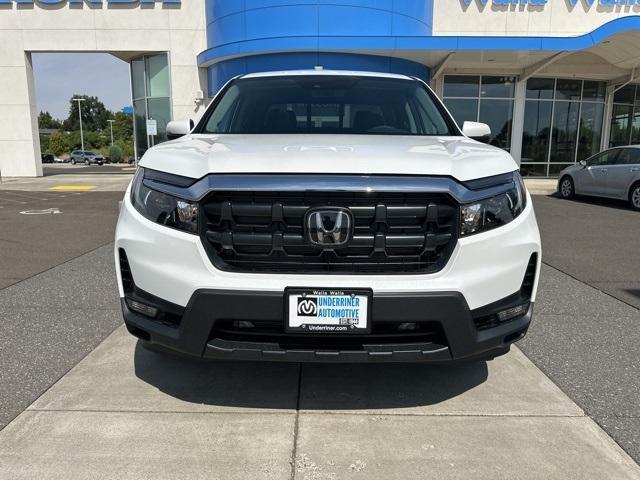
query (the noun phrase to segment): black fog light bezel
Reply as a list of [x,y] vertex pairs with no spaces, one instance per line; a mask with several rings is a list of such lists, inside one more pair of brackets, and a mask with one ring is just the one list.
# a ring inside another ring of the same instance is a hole
[[123,248],[119,248],[118,252],[120,261],[120,267],[124,293],[123,304],[123,309],[126,308],[132,313],[174,328],[179,327],[185,311],[184,307],[162,299],[151,294],[143,290],[136,286],[130,264],[126,253]]
[[125,301],[129,309],[135,312],[150,318],[155,319],[160,311],[157,307],[152,306],[140,301],[127,297],[125,297]]

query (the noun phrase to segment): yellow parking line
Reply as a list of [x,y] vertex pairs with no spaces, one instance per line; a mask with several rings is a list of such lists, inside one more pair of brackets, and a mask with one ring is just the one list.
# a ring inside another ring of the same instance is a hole
[[49,190],[60,191],[88,191],[92,190],[96,188],[96,186],[90,185],[56,185],[58,186],[50,187]]
[[136,171],[136,167],[127,167],[120,169],[123,171]]

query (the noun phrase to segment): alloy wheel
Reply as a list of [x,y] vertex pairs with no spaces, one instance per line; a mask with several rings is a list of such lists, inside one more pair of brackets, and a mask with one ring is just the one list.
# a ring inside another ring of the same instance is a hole
[[640,185],[637,185],[632,192],[631,197],[631,202],[634,208],[639,209],[640,211]]
[[560,190],[561,192],[561,196],[564,198],[570,198],[573,194],[573,186],[571,180],[568,178],[566,178],[562,181]]

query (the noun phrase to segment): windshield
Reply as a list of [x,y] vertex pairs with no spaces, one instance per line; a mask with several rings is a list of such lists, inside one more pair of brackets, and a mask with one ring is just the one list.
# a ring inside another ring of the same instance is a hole
[[391,78],[347,76],[285,76],[239,79],[231,84],[199,126],[198,133],[264,134],[359,134],[382,135],[459,135],[457,129],[429,92],[417,81]]

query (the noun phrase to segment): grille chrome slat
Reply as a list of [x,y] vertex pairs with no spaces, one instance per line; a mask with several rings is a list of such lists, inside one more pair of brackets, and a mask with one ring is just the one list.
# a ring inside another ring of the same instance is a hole
[[[406,193],[336,192],[212,192],[202,201],[201,218],[203,244],[211,260],[218,268],[231,271],[277,273],[432,273],[442,269],[449,258],[457,240],[458,210],[456,204],[445,194]],[[347,244],[339,247],[323,249],[311,245],[305,237],[304,220],[307,210],[317,207],[339,207],[348,209],[353,217],[353,236]]]

